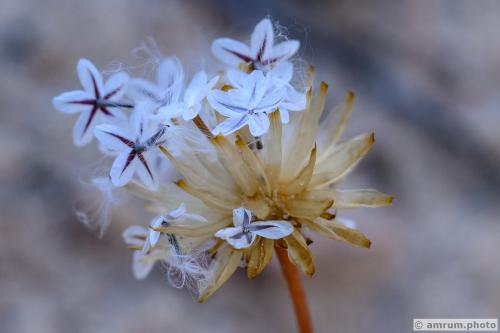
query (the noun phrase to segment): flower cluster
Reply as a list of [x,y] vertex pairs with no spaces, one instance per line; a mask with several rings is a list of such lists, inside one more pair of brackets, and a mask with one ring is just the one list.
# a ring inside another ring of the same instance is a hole
[[212,45],[212,52],[225,66],[216,76],[200,70],[186,85],[183,67],[176,57],[166,57],[159,62],[155,83],[141,78],[133,78],[122,72],[114,74],[106,80],[89,60],[81,59],[76,67],[83,89],[64,93],[54,98],[53,104],[60,112],[80,114],[73,131],[73,142],[79,146],[86,145],[96,138],[101,152],[114,160],[106,175],[114,188],[122,187],[148,201],[147,209],[157,214],[148,226],[130,226],[122,236],[133,252],[133,272],[138,279],[146,277],[156,262],[164,263],[170,282],[177,287],[188,285],[196,289],[200,301],[204,301],[226,281],[238,267],[245,267],[250,278],[257,276],[270,261],[275,247],[287,249],[289,259],[307,275],[314,274],[313,256],[309,248],[313,232],[361,247],[370,247],[370,241],[350,223],[337,216],[337,211],[344,208],[384,206],[392,203],[392,197],[371,189],[357,190],[339,190],[334,186],[348,174],[374,143],[374,133],[364,134],[346,141],[340,139],[353,107],[354,95],[348,92],[345,102],[332,112],[328,113],[321,124],[328,86],[324,83],[313,89],[313,67],[308,68],[308,79],[301,88],[291,82],[297,72],[291,60],[301,46],[297,40],[277,40],[270,19],[264,19],[254,28],[249,45],[229,38],[216,39]]

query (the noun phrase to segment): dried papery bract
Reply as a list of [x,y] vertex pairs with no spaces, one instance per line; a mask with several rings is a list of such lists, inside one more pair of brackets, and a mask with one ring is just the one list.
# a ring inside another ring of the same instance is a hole
[[[311,332],[312,328],[298,271],[310,277],[315,271],[313,254],[309,246],[315,233],[359,247],[369,248],[371,241],[352,224],[337,216],[344,209],[385,206],[392,203],[392,197],[372,189],[348,190],[338,189],[337,184],[348,175],[374,144],[374,133],[366,133],[345,141],[340,140],[353,109],[354,94],[349,91],[344,102],[332,112],[324,116],[328,87],[324,81],[314,87],[314,67],[309,67],[302,87],[293,86],[294,66],[289,60],[298,50],[300,43],[294,40],[280,40],[275,36],[271,20],[263,19],[256,27],[250,39],[250,46],[230,38],[216,39],[211,50],[228,67],[212,76],[208,71],[198,71],[184,88],[184,69],[176,57],[157,59],[159,64],[155,82],[116,73],[105,83],[95,66],[86,60],[79,62],[78,71],[84,90],[62,94],[54,99],[54,104],[60,111],[68,113],[82,112],[76,127],[80,136],[74,143],[86,144],[96,135],[102,152],[115,160],[107,178],[115,187],[123,188],[147,201],[146,208],[157,215],[147,226],[131,226],[122,234],[133,254],[133,273],[139,279],[145,278],[156,263],[161,262],[170,285],[196,290],[199,302],[204,302],[227,281],[239,267],[244,267],[249,278],[256,278],[271,261],[273,253],[277,252],[294,303],[301,332]],[[128,114],[128,119],[116,116]]]

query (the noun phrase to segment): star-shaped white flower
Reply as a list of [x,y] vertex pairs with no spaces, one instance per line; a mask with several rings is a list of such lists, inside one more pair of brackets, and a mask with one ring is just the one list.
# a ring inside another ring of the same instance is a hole
[[147,80],[139,78],[135,78],[130,81],[127,95],[131,98],[144,110],[148,112],[155,112],[161,107],[175,103],[177,103],[183,86],[184,76],[182,65],[176,57],[172,57],[165,59],[161,62],[156,74],[156,83],[153,83]]
[[187,213],[186,207],[183,202],[179,207],[171,211],[166,214],[158,216],[151,222],[150,227],[147,244],[144,246],[150,246],[154,247],[157,243],[160,237],[161,232],[154,230],[161,227],[165,227],[175,222],[180,219],[188,219],[194,221],[205,223],[208,221],[200,215]]
[[202,108],[202,102],[217,83],[219,78],[218,76],[208,80],[207,74],[203,71],[199,71],[193,78],[184,93],[182,102],[176,103],[160,108],[158,112],[159,118],[168,119],[175,117],[182,116],[184,120],[190,120],[196,117],[200,112]]
[[238,41],[228,38],[220,38],[215,40],[212,45],[212,52],[218,59],[227,64],[235,67],[242,63],[250,63],[254,69],[267,71],[277,64],[286,61],[296,53],[300,46],[299,40],[290,40],[274,45],[274,33],[272,24],[270,20],[266,18],[260,21],[256,26],[251,36],[250,46]]
[[278,84],[269,77],[264,75],[262,71],[256,70],[249,74],[238,71],[228,71],[227,75],[230,82],[234,89],[227,91],[215,90],[211,91],[208,97],[209,104],[218,112],[228,118],[220,124],[213,130],[215,135],[220,133],[227,135],[234,132],[248,124],[250,131],[253,136],[260,136],[267,132],[270,124],[268,114],[277,110],[284,98],[284,89],[283,85]]
[[84,59],[80,59],[77,66],[77,71],[79,79],[84,89],[66,92],[54,98],[53,103],[54,107],[60,111],[66,113],[81,113],[73,129],[73,140],[76,146],[81,146],[86,145],[92,140],[94,127],[99,123],[105,121],[122,120],[126,117],[119,108],[133,106],[118,102],[124,95],[129,78],[127,74],[122,72],[112,75],[105,84],[102,76],[94,65],[88,60]]
[[242,207],[233,210],[233,223],[235,227],[230,227],[219,230],[214,236],[224,240],[236,249],[248,248],[252,245],[256,237],[258,236],[270,239],[280,239],[293,233],[294,228],[289,222],[283,221],[266,221],[252,222],[252,215],[251,211]]
[[156,153],[156,147],[164,142],[162,140],[167,128],[163,127],[158,128],[153,125],[148,126],[141,115],[134,113],[131,118],[129,128],[121,128],[117,126],[105,124],[95,127],[95,134],[97,138],[104,147],[111,152],[117,154],[117,156],[111,168],[110,175],[113,185],[118,187],[127,184],[133,177],[136,172],[143,183],[149,187],[154,186],[156,180],[154,175],[155,173],[152,167],[152,162]]

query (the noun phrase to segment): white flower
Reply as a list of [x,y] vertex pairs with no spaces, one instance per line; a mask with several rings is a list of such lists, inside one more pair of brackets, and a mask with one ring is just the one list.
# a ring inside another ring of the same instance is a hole
[[206,223],[207,221],[206,219],[199,215],[187,213],[186,207],[183,202],[179,207],[173,210],[166,214],[156,217],[151,223],[148,237],[148,241],[144,248],[150,246],[154,247],[157,243],[161,234],[161,232],[154,230],[161,227],[165,227],[172,223],[174,223],[181,218],[185,220],[188,219],[188,220]]
[[169,259],[170,253],[160,248],[157,249],[153,248],[146,252],[142,250],[146,241],[148,233],[148,229],[141,226],[135,225],[129,227],[123,232],[122,236],[127,245],[135,250],[133,254],[132,268],[134,275],[137,279],[144,279],[150,273],[156,262],[161,261],[165,261]]
[[117,155],[110,172],[111,182],[116,186],[123,186],[129,182],[137,171],[140,179],[145,185],[150,187],[155,184],[155,180],[154,171],[152,167],[152,162],[155,156],[157,146],[163,143],[161,140],[166,131],[166,127],[147,126],[147,124],[137,112],[131,116],[129,128],[122,128],[112,125],[105,124],[95,127],[95,134],[97,138],[104,147]]
[[214,90],[208,95],[208,100],[211,106],[218,112],[228,118],[220,124],[214,129],[214,134],[223,133],[224,136],[234,132],[248,124],[250,131],[253,136],[259,136],[267,132],[269,125],[268,113],[272,113],[278,108],[284,97],[284,86],[277,84],[268,76],[265,76],[262,71],[255,70],[250,75],[239,71],[229,71],[227,74],[229,81],[234,88],[228,91]]
[[274,33],[271,21],[267,18],[260,21],[255,28],[251,36],[250,47],[238,41],[228,38],[220,38],[215,40],[212,45],[212,52],[218,59],[227,64],[233,66],[237,66],[242,63],[248,63],[252,64],[253,69],[265,70],[269,70],[272,66],[285,61],[294,55],[300,47],[299,41],[295,40],[290,40],[274,45]]
[[158,113],[161,118],[169,119],[173,117],[182,116],[184,120],[190,120],[196,117],[200,112],[202,108],[202,102],[217,83],[219,77],[217,76],[208,81],[208,77],[204,71],[199,71],[193,78],[184,93],[183,100],[182,102],[169,105],[160,109]]
[[118,102],[123,97],[127,83],[129,79],[128,75],[122,72],[113,75],[104,83],[102,76],[93,64],[88,60],[84,59],[80,59],[77,66],[77,73],[84,90],[77,90],[66,92],[54,98],[53,103],[54,107],[60,111],[66,113],[81,113],[73,129],[73,140],[76,146],[82,146],[87,144],[93,139],[93,130],[96,125],[105,120],[122,119],[126,116],[120,111],[119,107],[132,107],[132,106]]
[[181,93],[184,79],[184,74],[182,65],[176,57],[173,57],[165,59],[161,62],[156,75],[156,84],[144,79],[136,78],[131,80],[128,88],[127,95],[135,101],[143,109],[149,112],[156,112],[158,108],[177,102]]
[[250,210],[241,207],[233,210],[233,223],[235,227],[230,227],[219,230],[214,236],[224,240],[237,249],[247,248],[251,246],[257,236],[259,236],[270,239],[279,239],[290,235],[294,229],[290,223],[285,221],[268,221],[252,222],[252,214]]

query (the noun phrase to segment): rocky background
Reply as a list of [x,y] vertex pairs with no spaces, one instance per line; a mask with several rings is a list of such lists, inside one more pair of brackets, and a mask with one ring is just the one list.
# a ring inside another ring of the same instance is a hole
[[378,143],[343,186],[375,187],[396,196],[394,207],[374,210],[364,209],[346,213],[373,241],[372,250],[357,249],[319,237],[313,245],[318,271],[312,279],[304,279],[317,332],[411,332],[413,318],[496,318],[500,309],[500,217],[500,4],[495,1],[308,1],[158,1],[1,0],[0,15],[0,331],[6,333],[29,332],[150,332],[294,332],[295,326],[293,310],[276,261],[259,278],[249,281],[241,270],[205,304],[200,305],[186,292],[170,288],[158,269],[145,281],[135,281],[130,270],[131,255],[121,240],[121,233],[128,225],[149,222],[140,201],[115,212],[112,226],[101,240],[78,223],[73,210],[85,193],[80,181],[100,158],[93,145],[80,150],[71,144],[71,129],[76,118],[57,113],[51,106],[52,96],[79,86],[74,68],[79,57],[89,57],[99,68],[111,70],[133,58],[132,51],[151,35],[166,55],[178,54],[190,74],[215,62],[208,50],[214,37],[225,36],[248,38],[253,26],[267,14],[287,28],[284,33],[302,41],[299,64],[312,63],[318,68],[318,77],[330,83],[330,106],[341,101],[347,89],[357,92],[357,102],[347,135],[375,130]]

